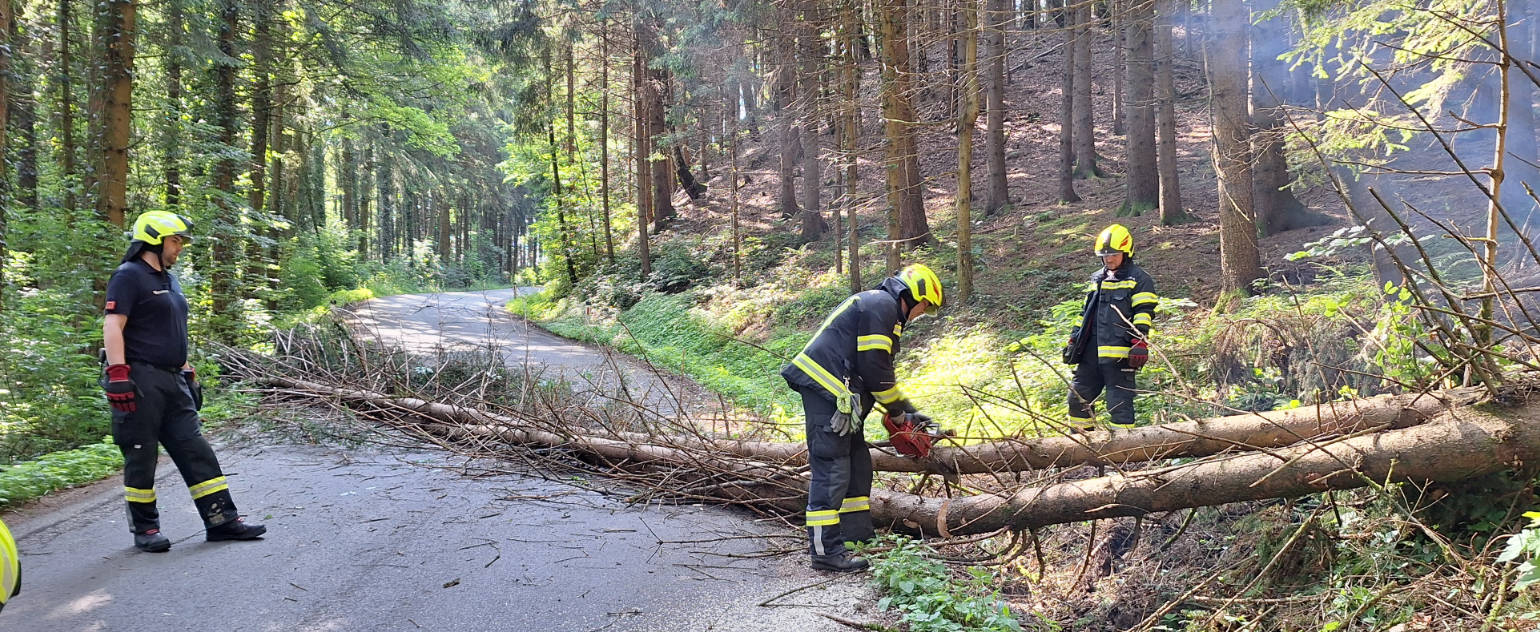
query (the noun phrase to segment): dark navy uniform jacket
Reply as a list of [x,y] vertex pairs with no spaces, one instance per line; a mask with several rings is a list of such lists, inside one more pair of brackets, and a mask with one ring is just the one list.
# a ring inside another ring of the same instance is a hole
[[823,392],[835,399],[852,394],[868,395],[891,413],[914,412],[915,408],[898,388],[894,371],[894,359],[900,348],[900,339],[906,319],[899,297],[907,288],[901,280],[890,277],[875,289],[854,294],[841,303],[829,316],[800,353],[780,373],[792,387]]
[[127,321],[123,331],[125,359],[129,363],[143,363],[169,369],[178,369],[186,363],[188,356],[188,337],[187,332],[188,304],[174,275],[165,271],[157,271],[142,260],[137,259],[120,264],[108,280],[105,313],[127,316]]

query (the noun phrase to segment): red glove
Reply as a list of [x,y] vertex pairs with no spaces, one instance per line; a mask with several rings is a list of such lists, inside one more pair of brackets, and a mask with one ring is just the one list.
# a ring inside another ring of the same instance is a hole
[[1135,370],[1141,369],[1148,362],[1148,354],[1147,343],[1141,339],[1133,342],[1129,352],[1128,361],[1129,367]]
[[130,366],[126,364],[113,364],[106,368],[107,382],[103,385],[106,396],[113,409],[120,412],[129,413],[135,412],[137,408],[137,390],[136,385],[130,376]]

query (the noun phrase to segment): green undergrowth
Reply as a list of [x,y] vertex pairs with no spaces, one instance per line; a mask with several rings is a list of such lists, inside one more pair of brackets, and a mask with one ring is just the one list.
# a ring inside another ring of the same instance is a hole
[[[902,536],[883,536],[878,544],[891,546],[889,550],[871,555],[873,581],[884,595],[878,602],[879,608],[897,613],[905,629],[914,632],[1022,632],[1026,629],[998,592],[996,575],[988,569],[976,567],[966,569],[966,578],[956,578],[944,564],[933,557],[934,552],[924,544]],[[1057,630],[1057,626],[1038,620],[1032,630]]]
[[49,453],[35,459],[21,462],[0,469],[0,507],[14,506],[43,496],[54,491],[92,482],[116,473],[124,466],[121,453],[110,437],[104,437],[103,441],[77,448]]
[[[1434,375],[1429,357],[1417,357],[1411,341],[1422,332],[1397,288],[1376,288],[1363,270],[1326,271],[1307,288],[1266,288],[1262,294],[1237,301],[1231,314],[1215,314],[1182,297],[1166,295],[1157,309],[1153,360],[1139,374],[1138,418],[1146,424],[1210,416],[1234,410],[1269,410],[1391,391],[1408,384],[1424,383]],[[800,403],[777,373],[815,331],[824,316],[849,294],[845,278],[830,271],[809,272],[787,263],[775,278],[748,288],[721,281],[670,294],[632,285],[583,297],[574,294],[560,298],[553,289],[514,300],[508,308],[561,336],[614,347],[700,381],[705,387],[771,420],[793,426],[800,424]],[[950,308],[939,318],[922,318],[905,329],[896,367],[901,387],[918,407],[964,437],[981,439],[1022,434],[1030,436],[1061,432],[1072,369],[1060,360],[1061,348],[1080,316],[1083,284],[1066,284],[1043,305],[1022,305],[1004,318],[985,300]],[[610,305],[603,296],[634,294],[634,299]],[[869,422],[868,437],[882,439],[882,431]]]

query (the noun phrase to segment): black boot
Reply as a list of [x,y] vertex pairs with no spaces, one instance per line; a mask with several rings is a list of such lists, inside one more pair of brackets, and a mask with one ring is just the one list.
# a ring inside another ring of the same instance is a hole
[[169,550],[171,543],[168,538],[161,534],[159,529],[151,529],[141,533],[134,533],[134,543],[135,547],[143,551],[150,552],[164,552]]
[[863,558],[851,554],[847,551],[839,551],[839,552],[822,555],[811,555],[811,565],[814,569],[839,572],[852,572],[864,570],[869,567],[869,563]]
[[206,536],[207,541],[251,540],[260,538],[266,531],[265,526],[260,524],[249,524],[244,522],[244,518],[239,518],[235,520],[207,529]]

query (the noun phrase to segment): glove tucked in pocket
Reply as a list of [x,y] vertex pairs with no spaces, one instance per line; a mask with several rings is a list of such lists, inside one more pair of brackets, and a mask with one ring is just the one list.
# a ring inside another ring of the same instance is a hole
[[854,432],[858,432],[862,424],[856,413],[861,408],[857,396],[852,393],[844,396],[835,396],[837,412],[831,418],[831,427],[834,433],[840,436],[845,436]]

